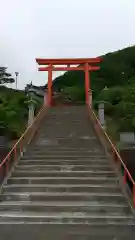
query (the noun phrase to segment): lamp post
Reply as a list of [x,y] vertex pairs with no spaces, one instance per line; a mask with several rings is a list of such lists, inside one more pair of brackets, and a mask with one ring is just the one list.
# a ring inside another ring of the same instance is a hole
[[15,72],[16,80],[15,78],[16,88],[17,89],[18,78],[19,72]]

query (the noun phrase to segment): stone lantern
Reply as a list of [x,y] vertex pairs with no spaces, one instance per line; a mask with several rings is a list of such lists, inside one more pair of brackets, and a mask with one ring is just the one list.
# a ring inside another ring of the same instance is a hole
[[27,101],[28,105],[29,112],[28,113],[28,126],[29,126],[33,123],[35,115],[35,111],[36,101],[34,99],[35,93],[35,89],[33,87],[32,82],[31,84],[27,91],[27,95],[29,100]]
[[105,127],[105,115],[104,111],[105,107],[105,101],[99,101],[98,104],[98,116],[100,123],[102,126],[103,127]]

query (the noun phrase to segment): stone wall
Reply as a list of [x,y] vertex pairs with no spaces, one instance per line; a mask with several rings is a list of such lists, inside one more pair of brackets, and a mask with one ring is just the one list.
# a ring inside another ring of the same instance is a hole
[[120,154],[129,171],[135,181],[135,148],[130,148],[128,149],[124,149],[120,150]]

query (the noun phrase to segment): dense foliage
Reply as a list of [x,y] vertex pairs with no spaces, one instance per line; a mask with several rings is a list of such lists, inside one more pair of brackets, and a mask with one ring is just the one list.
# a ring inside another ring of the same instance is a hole
[[9,137],[13,139],[19,137],[19,136],[23,130],[24,130],[27,116],[27,112],[26,97],[23,91],[15,90],[7,88],[3,86],[0,86],[0,134],[5,134]]
[[[24,91],[11,89],[6,87],[5,86],[4,84],[10,83],[14,83],[15,81],[11,74],[7,72],[7,68],[5,67],[0,67],[0,135],[6,135],[11,139],[15,139],[19,137],[26,127],[27,126],[28,110],[28,100],[29,100]],[[40,98],[36,97],[35,96],[36,104],[36,111],[38,111],[39,107],[41,104]]]
[[7,68],[5,67],[0,67],[0,84],[9,83],[14,83],[15,79],[14,81],[14,77],[13,79],[10,73],[7,73]]
[[[27,125],[28,115],[28,100],[29,100],[24,91],[11,89],[4,86],[0,86],[0,134],[3,135],[3,134],[8,136],[11,139],[15,139],[19,137],[25,129]],[[38,112],[41,105],[42,100],[39,98],[35,96],[34,100],[36,101],[36,112]]]

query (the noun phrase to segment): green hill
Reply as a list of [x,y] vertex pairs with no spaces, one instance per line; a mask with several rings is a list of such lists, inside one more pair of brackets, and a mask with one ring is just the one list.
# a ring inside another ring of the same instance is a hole
[[[105,108],[106,116],[109,121],[117,122],[117,127],[116,125],[117,132],[122,131],[131,131],[135,129],[135,116],[134,112],[135,106],[135,45],[115,52],[106,54],[107,55],[102,56],[102,61],[100,64],[101,69],[99,71],[93,72],[90,74],[92,90],[93,90],[93,102],[94,108],[97,108],[97,103],[100,99],[106,101]],[[53,88],[57,90],[62,88],[64,92],[72,97],[72,99],[84,101],[85,100],[84,85],[84,73],[79,71],[77,72],[73,71],[71,72],[67,72],[63,75],[56,78],[53,84]],[[104,90],[105,87],[107,87],[107,91]]]
[[[94,72],[91,73],[91,82],[92,88],[94,91],[94,96],[95,96],[101,92],[101,91],[105,86],[112,87],[116,86],[127,85],[129,80],[130,79],[135,76],[135,46],[131,47],[129,47],[122,50],[116,51],[118,52],[109,53],[103,56],[101,56],[103,61],[99,64],[102,68],[98,71]],[[64,87],[62,88],[73,87],[80,87],[84,86],[84,73],[81,71],[75,72],[77,71],[70,71],[72,72],[67,72],[63,75],[58,77],[54,80],[54,88],[59,89],[57,88]]]

